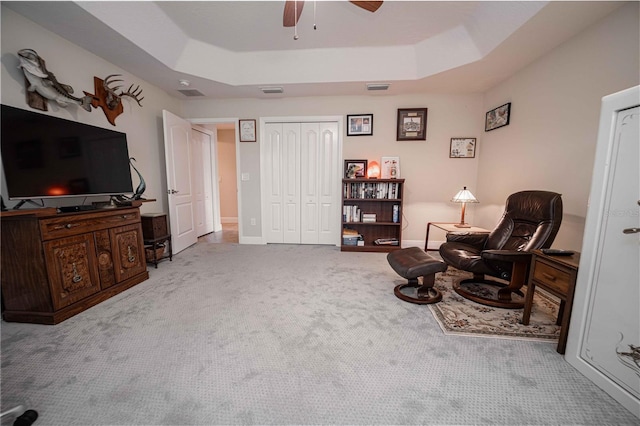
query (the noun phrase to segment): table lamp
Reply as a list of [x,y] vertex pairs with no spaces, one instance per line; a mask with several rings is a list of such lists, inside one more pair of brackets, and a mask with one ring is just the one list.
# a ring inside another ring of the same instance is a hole
[[466,203],[478,203],[478,201],[475,197],[465,186],[462,191],[461,189],[452,199],[452,202],[462,203],[460,223],[453,226],[463,228],[468,228],[471,226],[465,223],[465,211]]

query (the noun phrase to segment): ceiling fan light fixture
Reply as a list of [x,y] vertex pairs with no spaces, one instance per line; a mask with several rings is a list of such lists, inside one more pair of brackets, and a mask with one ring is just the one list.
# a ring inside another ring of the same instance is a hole
[[281,87],[272,86],[270,87],[261,87],[260,90],[265,94],[278,94],[283,93],[283,88]]
[[366,86],[368,91],[384,91],[389,89],[390,83],[367,83]]

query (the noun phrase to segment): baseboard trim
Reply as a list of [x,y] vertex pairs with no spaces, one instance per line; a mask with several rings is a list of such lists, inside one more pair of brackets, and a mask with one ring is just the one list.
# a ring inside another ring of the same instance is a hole
[[258,245],[262,245],[266,244],[262,237],[252,237],[240,236],[239,239],[239,244],[247,244]]

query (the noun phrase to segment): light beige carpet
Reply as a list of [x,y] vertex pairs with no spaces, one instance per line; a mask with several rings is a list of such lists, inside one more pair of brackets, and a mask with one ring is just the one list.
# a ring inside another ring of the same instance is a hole
[[[437,274],[435,286],[443,295],[442,301],[428,306],[444,333],[448,335],[461,335],[483,337],[531,340],[557,342],[560,332],[560,326],[556,325],[556,320],[560,302],[536,290],[529,326],[521,324],[523,309],[511,309],[497,308],[480,304],[467,299],[456,293],[452,286],[454,280],[461,278],[471,278],[472,274],[449,267],[446,272]],[[495,288],[473,284],[478,287],[477,291],[493,292]]]

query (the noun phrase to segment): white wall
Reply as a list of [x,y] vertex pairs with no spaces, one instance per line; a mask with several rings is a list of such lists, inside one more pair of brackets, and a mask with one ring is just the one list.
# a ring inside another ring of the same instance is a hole
[[[467,213],[468,221],[487,228],[493,227],[509,194],[522,189],[547,189],[563,193],[566,214],[555,246],[580,250],[596,137],[600,97],[639,84],[638,2],[631,2],[534,62],[485,94],[448,95],[444,94],[421,94],[402,96],[376,95],[353,97],[326,97],[259,100],[176,100],[154,86],[49,32],[8,9],[2,7],[2,103],[26,109],[23,80],[16,54],[20,48],[33,48],[42,56],[61,82],[72,85],[77,93],[85,90],[93,93],[93,77],[121,72],[126,80],[142,85],[145,98],[142,108],[125,100],[125,113],[117,118],[115,130],[127,132],[130,152],[147,182],[145,197],[159,200],[143,205],[143,212],[167,211],[161,109],[167,109],[186,118],[201,118],[341,115],[370,113],[374,115],[373,137],[344,137],[343,158],[378,160],[382,156],[400,156],[402,177],[407,179],[405,205],[406,228],[403,234],[405,240],[423,240],[427,221],[458,221],[460,207],[448,201],[457,190],[466,185],[479,198],[480,204],[469,206]],[[243,236],[259,236],[261,226],[251,226],[248,217],[260,218],[259,143],[240,143],[240,172],[248,172],[253,179],[242,183]],[[428,109],[427,141],[397,142],[395,132],[397,108],[424,107]],[[61,108],[50,103],[48,114],[113,129],[100,109],[89,113],[76,107]],[[511,125],[490,132],[483,132],[485,111],[512,101]],[[448,159],[450,137],[476,137],[478,142],[476,159]]]
[[[110,74],[122,74],[126,83],[140,85],[143,91],[142,109],[131,99],[123,99],[124,111],[115,121],[115,127],[109,123],[101,109],[94,109],[90,113],[75,105],[64,108],[50,101],[46,114],[127,133],[129,155],[136,158],[136,166],[145,180],[147,188],[143,196],[157,201],[143,204],[142,212],[164,212],[168,211],[166,197],[166,173],[164,167],[164,152],[162,122],[162,108],[180,114],[180,102],[138,76],[133,75],[33,23],[9,9],[1,7],[1,46],[2,56],[1,79],[1,103],[23,109],[39,112],[30,108],[26,102],[23,72],[17,68],[19,63],[17,53],[22,48],[33,48],[46,62],[47,67],[60,82],[72,86],[76,95],[84,91],[94,93],[93,76],[103,78]],[[46,205],[55,206],[83,203],[83,199],[66,199],[62,200],[46,200]],[[138,185],[137,175],[133,171],[133,188]],[[3,182],[2,193],[7,193]]]
[[480,227],[492,228],[502,213],[506,197],[516,191],[530,189],[551,190],[562,194],[565,213],[562,226],[553,246],[575,250],[581,249],[594,158],[601,97],[640,84],[640,64],[639,3],[633,2],[618,9],[608,16],[531,64],[485,94],[483,110],[488,111],[507,102],[512,102],[511,121],[509,125],[484,134],[479,168],[477,196],[482,203],[477,206],[477,222]]
[[[233,117],[252,118],[268,117],[342,115],[355,114],[373,114],[373,136],[346,137],[344,133],[343,159],[363,159],[380,161],[381,156],[400,156],[401,177],[406,178],[404,209],[406,227],[402,234],[405,240],[424,240],[427,221],[459,221],[459,206],[448,201],[465,185],[473,190],[476,185],[477,168],[482,149],[483,109],[481,94],[457,95],[426,94],[399,96],[377,95],[371,96],[298,98],[263,100],[192,100],[184,102],[184,117],[188,119]],[[260,218],[260,143],[240,143],[240,173],[249,173],[252,180],[241,182],[243,236],[251,237],[260,236],[261,230],[259,222],[253,227],[248,218]],[[396,141],[397,108],[427,107],[428,111],[426,141]],[[452,137],[478,137],[476,159],[449,159],[450,141]],[[473,221],[473,208],[468,208],[468,217]]]

